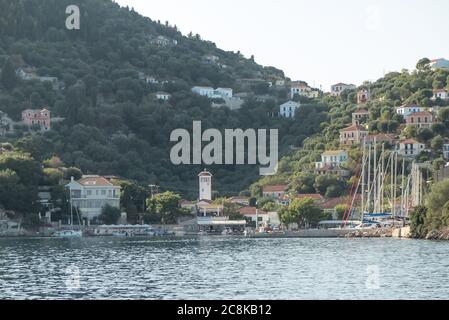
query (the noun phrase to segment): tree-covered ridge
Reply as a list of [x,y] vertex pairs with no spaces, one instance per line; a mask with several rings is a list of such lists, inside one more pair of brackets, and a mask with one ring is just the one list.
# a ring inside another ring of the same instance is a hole
[[[281,150],[287,150],[290,145],[300,146],[304,138],[319,131],[319,125],[325,118],[327,107],[312,100],[305,100],[304,110],[296,120],[285,121],[272,116],[278,113],[278,105],[288,100],[288,88],[269,88],[268,81],[285,78],[283,72],[273,67],[263,67],[239,54],[218,49],[214,43],[202,40],[199,35],[182,35],[175,26],[145,18],[128,8],[121,8],[110,0],[91,0],[77,1],[81,14],[81,30],[67,30],[65,26],[66,8],[72,1],[46,0],[38,2],[30,0],[8,1],[1,0],[0,9],[0,66],[2,66],[0,98],[1,111],[14,121],[20,121],[22,110],[46,107],[51,111],[53,119],[52,130],[43,134],[32,132],[18,122],[3,139],[14,144],[17,151],[27,152],[36,160],[41,162],[54,156],[59,156],[66,166],[79,168],[86,174],[111,174],[135,180],[142,184],[155,183],[166,189],[174,189],[191,198],[197,196],[196,175],[202,166],[174,166],[169,161],[170,133],[177,128],[191,129],[193,120],[201,120],[204,128],[279,128]],[[258,166],[221,166],[211,168],[215,177],[214,189],[225,194],[235,194],[257,179]],[[241,110],[232,111],[227,108],[212,108],[210,100],[192,93],[191,88],[197,85],[234,88],[234,92],[248,92],[248,97]],[[57,77],[57,84],[35,80],[24,81],[14,73],[20,69],[45,77]],[[154,94],[159,91],[171,93],[170,101],[157,101]],[[160,35],[171,41],[168,45],[155,43]],[[208,61],[207,56],[217,57],[218,63]],[[145,81],[147,76],[156,79],[155,83]],[[265,81],[252,83],[251,78]]]
[[[352,113],[360,109],[369,110],[369,118],[364,124],[372,135],[379,134],[390,134],[398,139],[413,138],[424,144],[432,152],[424,152],[415,159],[419,162],[430,162],[435,170],[446,163],[442,156],[443,143],[449,140],[449,100],[433,99],[434,90],[441,89],[449,90],[449,69],[431,69],[429,59],[425,58],[418,62],[415,70],[411,71],[392,72],[372,83],[367,82],[355,90],[347,90],[337,97],[329,95],[322,98],[321,103],[326,106],[329,111],[326,115],[326,120],[320,123],[320,133],[307,137],[299,150],[291,152],[280,160],[278,175],[271,177],[266,177],[251,186],[252,194],[261,197],[261,186],[273,184],[289,184],[291,194],[300,193],[320,193],[324,196],[332,197],[344,195],[354,180],[354,176],[347,180],[325,175],[320,176],[313,173],[315,162],[320,161],[322,152],[329,150],[338,150],[342,148],[339,141],[340,131],[352,123]],[[396,108],[405,104],[415,104],[433,112],[436,117],[436,122],[429,128],[417,128],[413,126],[406,126],[404,117],[397,114]],[[349,147],[350,161],[345,165],[354,173],[361,156],[360,145]],[[368,89],[372,98],[367,103],[357,104],[357,93],[363,89]],[[393,146],[386,143],[386,148],[393,150]]]

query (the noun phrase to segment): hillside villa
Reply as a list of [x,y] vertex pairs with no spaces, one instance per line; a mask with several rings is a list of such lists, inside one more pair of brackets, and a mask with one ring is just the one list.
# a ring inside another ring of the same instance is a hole
[[401,106],[397,108],[396,109],[396,113],[399,115],[403,115],[401,116],[405,117],[413,113],[420,112],[424,111],[425,110],[421,107],[415,104],[405,104]]
[[360,104],[369,102],[371,98],[370,93],[371,92],[367,89],[363,89],[359,91],[358,90],[357,97],[357,103]]
[[196,86],[191,89],[191,91],[199,95],[209,97],[207,98],[214,99],[219,99],[232,98],[233,96],[233,89],[229,88],[217,88],[215,89],[211,87],[200,86]]
[[160,91],[155,94],[156,95],[156,99],[158,100],[167,101],[170,99],[171,95],[171,94],[164,92]]
[[415,157],[422,153],[425,149],[425,145],[413,139],[408,139],[400,141],[399,141],[396,146],[396,151],[397,151],[399,155],[406,157]]
[[368,130],[366,128],[359,125],[353,125],[348,127],[341,130],[340,133],[340,144],[343,146],[350,146],[356,144],[360,144],[363,140],[368,134]]
[[444,159],[449,160],[449,143],[446,142],[443,146],[443,157]]
[[378,134],[372,134],[368,135],[365,139],[366,143],[374,144],[374,142],[379,143],[385,143],[394,144],[396,140],[396,138],[393,134],[389,134],[382,133]]
[[299,102],[289,101],[281,105],[280,106],[280,116],[286,118],[294,118],[295,116],[296,110],[300,108],[300,104]]
[[29,127],[37,125],[41,128],[41,130],[47,131],[51,129],[51,112],[48,110],[44,108],[39,110],[35,109],[28,109],[23,111],[22,114],[22,120],[25,124],[29,126]]
[[433,95],[432,100],[440,99],[443,100],[447,100],[449,99],[449,95],[448,90],[444,89],[436,89],[434,90],[433,91]]
[[103,176],[93,175],[84,175],[81,179],[76,181],[72,178],[70,183],[65,186],[69,189],[71,200],[73,207],[78,209],[81,216],[89,222],[98,217],[102,212],[102,210],[107,204],[115,208],[120,208],[120,186],[114,184]]
[[361,124],[366,122],[369,119],[370,113],[368,110],[364,109],[359,109],[352,113],[352,124],[355,125],[361,125]]
[[349,157],[347,151],[343,150],[338,150],[334,151],[327,151],[321,154],[321,162],[316,162],[315,167],[318,168],[322,168],[327,165],[336,166],[338,166],[348,161]]
[[432,113],[425,111],[421,112],[417,112],[410,114],[409,115],[405,117],[407,125],[411,125],[416,126],[419,128],[430,128],[431,126],[434,122],[434,116]]
[[352,84],[349,84],[339,83],[331,86],[331,95],[334,96],[340,96],[343,91],[347,90],[351,90],[356,89],[356,86]]

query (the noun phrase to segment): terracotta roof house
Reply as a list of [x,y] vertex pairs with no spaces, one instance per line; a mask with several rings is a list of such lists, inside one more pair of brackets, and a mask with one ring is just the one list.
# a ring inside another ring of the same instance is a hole
[[368,134],[368,130],[364,127],[359,125],[352,125],[346,128],[345,128],[340,131],[340,144],[343,146],[350,146],[356,144],[360,144],[363,140]]
[[286,185],[267,185],[269,186],[264,186],[263,189],[262,194],[263,192],[263,197],[265,197],[277,199],[285,195],[286,191],[288,190],[288,186]]
[[416,126],[419,128],[430,128],[435,121],[435,118],[433,114],[427,111],[423,111],[421,112],[417,112],[410,114],[409,115],[405,117],[407,126],[408,125]]

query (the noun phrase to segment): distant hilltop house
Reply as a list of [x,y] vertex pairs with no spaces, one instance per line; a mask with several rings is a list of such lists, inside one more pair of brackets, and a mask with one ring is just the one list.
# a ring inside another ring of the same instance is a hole
[[280,116],[286,118],[294,118],[295,116],[296,111],[300,108],[300,104],[299,102],[289,101],[281,105],[280,106]]
[[360,104],[366,103],[370,101],[371,99],[371,95],[369,90],[367,89],[363,89],[359,91],[358,90],[357,97],[357,103]]
[[204,54],[203,58],[206,62],[214,64],[218,62],[219,61],[219,57],[215,55],[209,54],[205,55]]
[[433,95],[432,100],[440,99],[443,100],[448,100],[449,98],[448,90],[444,89],[437,89],[433,90]]
[[197,86],[196,86],[191,89],[192,91],[193,92],[202,96],[205,96],[212,99],[219,99],[232,98],[233,96],[233,90],[230,88],[217,88],[215,89],[211,87]]
[[290,95],[292,99],[296,96],[294,95],[302,96],[310,98],[317,98],[319,95],[319,91],[311,88],[306,82],[302,81],[296,81],[291,83],[291,90]]
[[424,111],[424,109],[416,104],[404,104],[396,109],[396,113],[405,117],[413,113],[420,112]]
[[430,65],[430,66],[433,70],[440,69],[449,69],[449,60],[443,59],[445,58],[441,58],[439,59],[435,59],[431,60]]
[[103,176],[93,175],[87,175],[76,181],[72,177],[71,182],[65,186],[69,189],[71,202],[73,207],[78,209],[81,216],[89,221],[91,221],[101,215],[103,209],[107,204],[115,208],[120,208],[120,186],[114,184]]
[[425,145],[416,141],[417,140],[411,139],[407,139],[405,140],[399,141],[396,146],[396,151],[397,151],[399,155],[406,157],[415,157],[422,153],[425,149]]
[[288,189],[288,186],[286,185],[268,185],[263,187],[262,191],[263,197],[275,199],[278,199],[285,196]]
[[355,125],[359,125],[366,122],[369,118],[370,113],[368,110],[364,109],[359,109],[352,113],[352,124]]
[[417,128],[430,128],[435,121],[434,116],[432,113],[425,111],[421,112],[418,112],[412,113],[405,117],[406,121],[407,126],[417,126]]
[[171,94],[170,94],[166,92],[159,91],[158,93],[157,91],[155,95],[157,100],[167,101],[171,98]]
[[352,84],[349,84],[339,83],[331,86],[331,95],[334,96],[340,96],[343,91],[347,90],[351,90],[356,89],[356,86]]
[[47,131],[51,129],[51,112],[45,108],[40,110],[36,109],[28,109],[23,111],[22,114],[22,119],[23,123],[24,123],[30,127],[33,126],[39,126],[42,130]]
[[360,144],[368,134],[368,130],[364,127],[359,125],[352,125],[346,128],[345,128],[340,131],[340,144],[344,146],[349,146],[357,144]]
[[150,41],[150,43],[159,47],[175,46],[178,44],[177,40],[173,39],[160,35]]

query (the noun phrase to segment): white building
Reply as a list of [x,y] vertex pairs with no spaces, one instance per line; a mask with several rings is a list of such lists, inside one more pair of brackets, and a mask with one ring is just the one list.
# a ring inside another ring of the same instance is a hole
[[300,107],[300,103],[299,102],[289,101],[281,105],[280,106],[280,114],[282,117],[289,118],[294,118],[296,110]]
[[167,101],[170,99],[171,95],[171,94],[164,92],[157,92],[156,95],[156,99],[160,100]]
[[407,139],[399,142],[396,146],[396,150],[397,150],[399,155],[406,157],[415,157],[422,153],[425,149],[425,145],[416,141],[417,140],[411,139]]
[[88,219],[89,221],[97,217],[101,214],[103,207],[109,205],[116,208],[120,208],[120,186],[115,185],[105,178],[97,175],[93,175],[89,176],[83,176],[81,180],[75,181],[72,176],[71,182],[65,186],[70,190],[70,195],[73,207],[78,209],[81,216]]
[[334,96],[340,96],[343,91],[347,90],[351,90],[356,89],[356,86],[352,84],[349,84],[339,83],[331,86],[331,95]]
[[202,96],[205,96],[211,99],[229,99],[233,97],[233,90],[230,88],[217,88],[215,89],[211,87],[200,86],[196,86],[191,89],[192,91],[193,92]]
[[324,152],[321,156],[321,162],[316,162],[316,168],[322,168],[326,166],[339,166],[348,161],[349,157],[347,151],[343,150],[338,150],[334,151],[328,151]]
[[447,160],[449,160],[449,143],[445,143],[443,146],[443,158]]
[[438,98],[442,100],[447,100],[449,99],[449,95],[447,90],[445,89],[437,89],[433,90],[433,95],[432,99],[435,100]]
[[396,113],[405,117],[413,113],[419,112],[423,112],[425,110],[422,108],[415,104],[406,104],[402,106],[401,106],[396,109]]
[[212,180],[212,174],[205,169],[204,171],[199,174],[198,173],[199,181],[199,199],[200,201],[205,200],[211,201],[212,199],[212,184],[211,186]]

